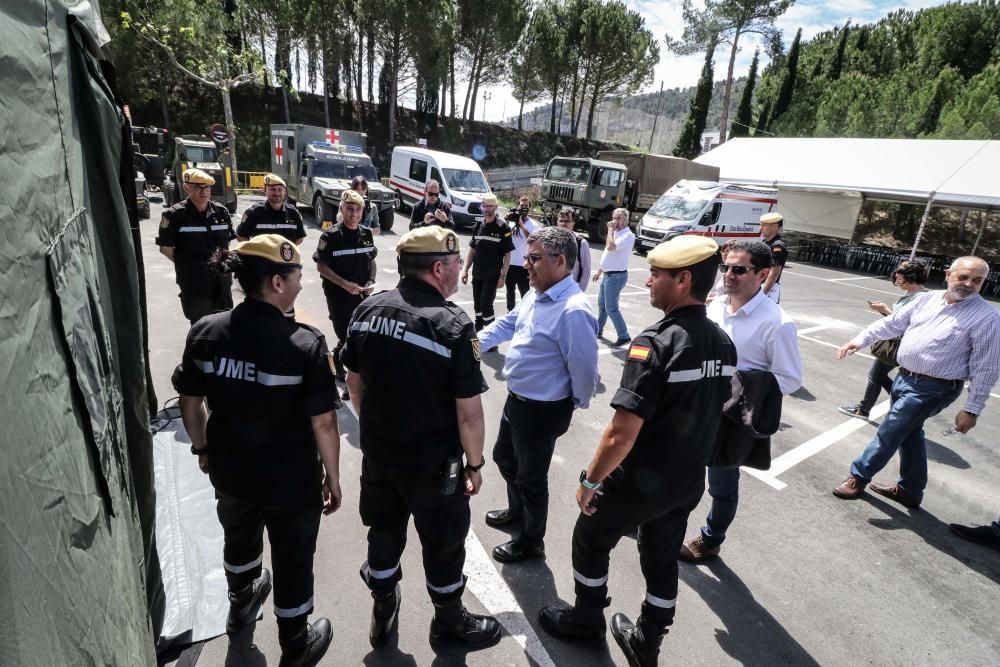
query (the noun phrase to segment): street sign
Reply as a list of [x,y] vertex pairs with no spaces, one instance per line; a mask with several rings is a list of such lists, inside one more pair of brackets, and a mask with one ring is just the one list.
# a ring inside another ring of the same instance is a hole
[[218,143],[225,143],[229,141],[231,137],[229,130],[225,125],[217,123],[210,127],[210,134],[214,141]]

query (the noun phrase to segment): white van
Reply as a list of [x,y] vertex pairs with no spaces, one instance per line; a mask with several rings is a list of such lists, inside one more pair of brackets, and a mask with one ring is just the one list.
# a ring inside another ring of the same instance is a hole
[[404,146],[394,148],[392,152],[389,187],[394,190],[400,201],[408,206],[413,206],[423,198],[425,185],[428,180],[435,179],[441,184],[441,200],[451,204],[451,212],[457,225],[474,225],[483,220],[481,195],[492,192],[479,166],[472,158],[421,148]]
[[731,239],[761,238],[759,219],[761,215],[778,210],[777,190],[760,187],[735,185],[706,181],[681,180],[660,197],[642,218],[636,230],[636,248],[646,250],[677,235],[686,234],[708,236],[720,244]]

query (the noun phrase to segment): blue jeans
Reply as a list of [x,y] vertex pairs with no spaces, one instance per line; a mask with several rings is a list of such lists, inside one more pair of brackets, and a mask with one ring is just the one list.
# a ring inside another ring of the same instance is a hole
[[959,397],[964,384],[961,380],[941,381],[911,377],[898,373],[894,382],[891,393],[892,407],[882,422],[875,436],[862,453],[851,465],[851,473],[867,482],[884,467],[898,450],[900,455],[900,476],[897,485],[920,502],[927,483],[927,470],[926,447],[923,428],[925,420],[939,413]]
[[598,330],[603,333],[604,327],[609,316],[614,326],[619,339],[630,338],[624,318],[619,309],[619,296],[627,282],[628,272],[610,274],[604,273],[599,289],[598,302]]
[[706,526],[701,528],[702,537],[705,543],[713,547],[721,545],[726,536],[726,531],[733,521],[736,514],[739,496],[739,490],[740,468],[708,467],[708,490],[712,500],[712,505],[706,519]]

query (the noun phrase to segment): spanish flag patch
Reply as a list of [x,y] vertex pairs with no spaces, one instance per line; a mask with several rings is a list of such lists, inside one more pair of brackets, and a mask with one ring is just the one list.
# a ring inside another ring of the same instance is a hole
[[638,345],[634,345],[629,349],[628,360],[647,361],[650,354],[650,348],[648,347]]

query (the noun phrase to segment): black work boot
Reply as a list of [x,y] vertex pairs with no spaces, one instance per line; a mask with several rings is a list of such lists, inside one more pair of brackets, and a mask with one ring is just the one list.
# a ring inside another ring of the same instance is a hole
[[401,589],[397,583],[395,590],[389,593],[380,594],[372,593],[374,601],[369,635],[371,646],[376,649],[385,644],[398,621],[398,614],[401,603]]
[[539,611],[539,620],[542,627],[550,634],[563,640],[600,643],[605,641],[606,633],[606,625],[603,611],[610,603],[610,598],[606,598],[603,603],[597,604],[577,598],[575,606],[566,607],[546,606]]
[[281,629],[279,625],[279,638],[282,648],[282,652],[279,667],[314,667],[325,654],[331,642],[332,636],[332,630],[329,620],[321,617],[312,624],[305,623],[303,618],[302,627],[293,635],[286,639],[281,636]]
[[611,626],[612,634],[625,655],[630,667],[657,667],[661,641],[667,630],[653,625],[640,616],[636,624],[632,623],[625,614],[617,613],[612,617]]
[[431,623],[429,638],[431,644],[435,646],[455,646],[470,650],[478,650],[497,645],[501,636],[501,627],[495,617],[472,614],[465,608],[460,599],[443,602],[434,601],[435,613]]
[[229,591],[230,608],[226,625],[227,634],[233,635],[255,624],[257,616],[264,602],[272,589],[271,575],[268,569],[262,568],[261,575],[250,584],[240,591]]

